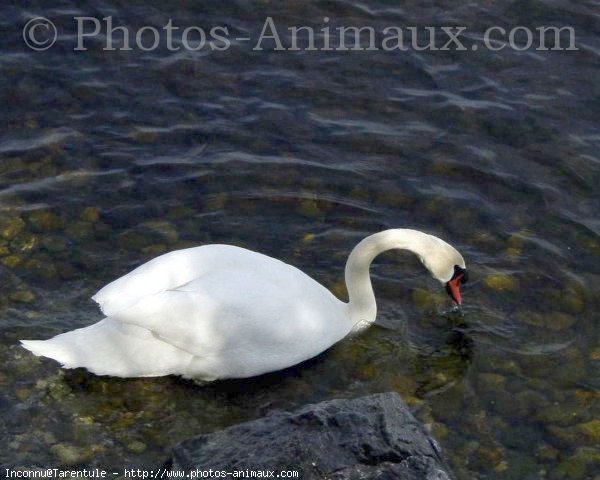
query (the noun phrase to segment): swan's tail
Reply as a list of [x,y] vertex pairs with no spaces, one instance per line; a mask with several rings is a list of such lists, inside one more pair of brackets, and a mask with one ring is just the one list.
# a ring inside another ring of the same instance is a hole
[[21,340],[21,344],[35,355],[51,358],[61,363],[64,368],[85,368],[98,375],[108,375],[122,377],[140,377],[159,376],[179,373],[184,375],[186,366],[193,360],[193,356],[157,338],[148,330],[132,325],[125,324],[110,318],[105,319],[93,325],[58,335],[48,340]]

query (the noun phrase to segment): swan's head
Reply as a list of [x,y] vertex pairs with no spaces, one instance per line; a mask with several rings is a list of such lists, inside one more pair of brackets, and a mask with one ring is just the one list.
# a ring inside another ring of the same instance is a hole
[[457,305],[462,305],[461,287],[468,279],[468,274],[464,260],[461,254],[453,247],[444,241],[434,236],[428,235],[430,242],[424,242],[425,251],[418,252],[422,262],[432,275],[432,276],[445,285],[446,290]]
[[462,305],[461,289],[461,285],[467,282],[468,278],[468,273],[466,269],[459,266],[455,264],[454,273],[451,279],[445,284],[447,293],[450,295],[457,305]]

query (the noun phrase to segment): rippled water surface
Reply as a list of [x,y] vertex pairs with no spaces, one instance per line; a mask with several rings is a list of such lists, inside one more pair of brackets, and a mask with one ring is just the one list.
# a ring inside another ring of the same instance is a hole
[[[129,2],[127,8],[103,2],[30,2],[0,8],[0,385],[1,465],[33,467],[95,466],[114,469],[159,466],[172,442],[266,414],[320,400],[397,390],[439,439],[459,479],[592,479],[600,467],[599,371],[600,243],[600,126],[600,5],[594,1],[437,2],[333,1]],[[101,286],[160,253],[203,243],[230,243],[258,250],[296,265],[344,298],[343,267],[350,249],[366,234],[392,227],[413,227],[439,235],[462,251],[470,271],[463,317],[451,313],[447,295],[410,255],[390,252],[378,258],[372,269],[379,308],[377,325],[301,366],[255,379],[221,382],[205,387],[174,378],[119,380],[59,369],[55,362],[34,357],[16,345],[19,338],[44,338],[97,321],[102,317],[90,298]],[[227,51],[171,52],[163,45],[155,51],[102,51],[105,35],[87,42],[88,51],[76,51],[74,16],[106,17],[135,31],[144,25],[227,26],[232,36],[257,38],[266,17],[272,15],[288,43],[287,25],[313,25],[370,25],[379,31],[388,26],[465,25],[467,51],[274,51],[268,41],[263,51],[253,51],[251,42],[235,40]],[[571,25],[576,30],[578,51],[527,51],[471,49],[489,26]],[[20,29],[37,14],[51,19],[60,32],[56,45],[37,53],[24,46]]]

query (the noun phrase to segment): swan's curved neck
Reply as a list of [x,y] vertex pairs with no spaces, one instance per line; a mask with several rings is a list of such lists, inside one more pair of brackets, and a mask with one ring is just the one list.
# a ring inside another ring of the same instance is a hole
[[345,269],[345,279],[349,297],[349,306],[350,318],[353,324],[363,321],[372,323],[375,319],[377,310],[375,298],[370,279],[369,269],[373,260],[378,254],[391,249],[404,249],[416,253],[421,259],[425,255],[431,239],[429,235],[418,231],[407,229],[393,229],[374,234],[361,241],[352,251],[347,261]]

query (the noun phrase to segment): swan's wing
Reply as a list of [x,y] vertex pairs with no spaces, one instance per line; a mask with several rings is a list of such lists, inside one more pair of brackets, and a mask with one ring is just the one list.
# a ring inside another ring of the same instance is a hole
[[238,268],[212,271],[182,287],[146,297],[136,304],[115,314],[112,318],[150,330],[162,340],[193,355],[208,364],[218,377],[253,375],[290,366],[314,356],[323,351],[346,335],[351,326],[342,314],[344,305],[323,287],[294,267],[288,266],[287,274],[270,277],[268,273]]
[[226,245],[208,245],[199,247],[175,251],[160,256],[153,259],[120,278],[112,282],[100,290],[92,299],[98,303],[103,313],[108,316],[112,316],[118,312],[134,305],[144,298],[168,290],[177,288],[215,270],[235,264],[241,265],[254,264],[259,269],[260,265],[271,264],[286,265],[275,259],[242,248]]
[[98,375],[108,375],[121,377],[160,376],[172,374],[185,374],[189,365],[193,360],[193,355],[157,338],[149,330],[133,325],[119,322],[108,317],[95,324],[58,335],[48,340],[22,340],[23,346],[35,354],[54,359],[62,364],[64,368],[85,368]]

